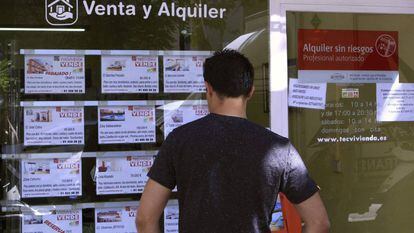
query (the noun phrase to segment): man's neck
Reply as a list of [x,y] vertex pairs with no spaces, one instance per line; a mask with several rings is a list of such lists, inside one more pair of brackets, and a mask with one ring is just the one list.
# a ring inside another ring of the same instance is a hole
[[216,100],[209,103],[209,108],[211,113],[220,114],[218,115],[233,116],[243,118],[247,118],[246,113],[246,107],[247,101],[241,98],[224,98],[222,99],[216,99]]

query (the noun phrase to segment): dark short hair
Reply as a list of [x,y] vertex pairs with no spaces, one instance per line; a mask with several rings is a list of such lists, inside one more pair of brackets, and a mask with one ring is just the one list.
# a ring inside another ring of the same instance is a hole
[[215,52],[212,57],[207,58],[204,64],[204,80],[210,84],[214,90],[216,92],[222,97],[231,97],[248,96],[253,86],[254,72],[253,66],[247,58],[242,54],[234,50],[225,49],[225,50]]

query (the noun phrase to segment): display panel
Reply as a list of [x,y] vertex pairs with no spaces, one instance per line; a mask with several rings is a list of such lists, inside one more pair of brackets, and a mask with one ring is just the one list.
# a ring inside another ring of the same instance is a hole
[[21,228],[23,233],[45,233],[68,232],[76,232],[82,233],[82,210],[55,210],[46,210],[43,212],[35,214],[36,213],[24,213],[22,219],[22,223]]
[[74,93],[85,93],[85,60],[84,56],[71,56],[37,55],[25,55],[25,93],[30,94],[50,93],[51,94]]
[[148,106],[121,106],[113,107],[110,106],[106,107],[98,107],[99,125],[99,144],[133,143],[142,143],[155,142],[156,135],[155,134],[155,108]]
[[190,105],[172,106],[164,107],[164,133],[165,139],[168,135],[168,134],[176,128],[190,122],[198,119],[205,116],[209,113],[208,107],[206,103],[198,105]]
[[28,146],[41,145],[61,145],[80,144],[84,144],[84,113],[83,108],[79,107],[32,107],[24,109],[24,144]]
[[178,201],[176,200],[171,200],[167,205],[164,211],[164,232],[167,233],[178,233],[179,213]]
[[377,106],[377,121],[384,122],[412,121],[414,121],[414,84],[403,83],[395,84],[377,84],[376,88],[377,88],[376,92],[377,100],[376,98]]
[[110,158],[108,157],[96,159],[97,172],[96,177],[96,191],[97,195],[113,194],[142,193],[148,179],[147,174],[153,163],[155,155],[153,156],[135,156],[131,152],[130,155],[123,157]]
[[171,93],[192,93],[205,92],[205,88],[203,76],[203,64],[206,57],[204,56],[164,56],[164,91]]
[[[83,195],[82,194],[81,186],[82,188],[81,159],[79,158],[71,158],[67,159],[41,159],[21,160],[22,182],[22,198],[43,197],[77,196]],[[53,157],[53,154],[49,155]]]
[[99,208],[95,209],[95,233],[111,233],[115,232],[124,233],[136,233],[137,231],[135,228],[135,217],[137,212],[138,206],[127,206],[122,208]]
[[159,89],[158,64],[158,56],[101,56],[102,89],[102,93],[158,93]]
[[289,106],[294,107],[306,108],[315,109],[325,109],[326,99],[326,83],[299,83],[298,79],[289,78],[289,94],[288,98],[289,102]]

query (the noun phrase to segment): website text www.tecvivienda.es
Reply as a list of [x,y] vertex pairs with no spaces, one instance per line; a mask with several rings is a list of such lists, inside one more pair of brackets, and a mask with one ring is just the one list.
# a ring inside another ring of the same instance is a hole
[[345,142],[343,143],[350,142],[380,142],[387,141],[387,136],[373,136],[375,135],[367,136],[358,135],[360,136],[353,135],[355,136],[342,137],[344,136],[332,137],[323,137],[317,138],[317,142],[322,143],[326,143]]

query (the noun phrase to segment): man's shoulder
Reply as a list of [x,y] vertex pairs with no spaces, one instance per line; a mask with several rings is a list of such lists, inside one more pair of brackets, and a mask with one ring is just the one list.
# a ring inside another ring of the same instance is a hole
[[250,126],[254,132],[262,137],[267,138],[274,142],[280,143],[282,145],[286,144],[287,146],[290,142],[290,140],[289,139],[278,134],[272,131],[271,129],[267,128],[264,127],[253,122],[249,121]]
[[[245,134],[250,136],[248,137],[253,137],[254,141],[260,140],[262,141],[266,141],[279,148],[287,148],[290,144],[290,140],[272,131],[271,130],[249,120],[244,120],[242,124],[239,128],[240,134]],[[205,131],[205,134],[209,134],[214,127],[220,127],[219,121],[217,121],[207,115],[206,116],[185,124],[176,128],[170,133],[172,137],[176,138],[185,139],[183,138],[189,139],[188,137],[192,138],[196,135],[205,135],[201,131]],[[230,133],[238,133],[234,131]]]
[[207,116],[195,120],[187,123],[186,123],[178,127],[173,129],[173,131],[169,134],[173,137],[176,137],[181,138],[186,135],[190,135],[195,131],[201,130],[202,128],[207,126]]
[[186,131],[198,129],[198,128],[206,126],[208,123],[207,124],[208,118],[208,116],[205,116],[198,119],[194,120],[190,122],[188,122],[174,129],[177,132],[184,132]]
[[[265,137],[281,143],[289,143],[289,139],[278,134],[272,131],[268,128],[266,128],[256,123],[246,119],[243,123],[244,126],[239,129],[241,130],[245,130],[247,129],[256,135],[261,137]],[[208,115],[193,121],[187,123],[178,127],[173,130],[174,134],[187,134],[191,131],[194,130],[198,131],[203,128],[207,127],[209,128],[219,126],[214,123],[218,123],[214,119],[210,119]]]

